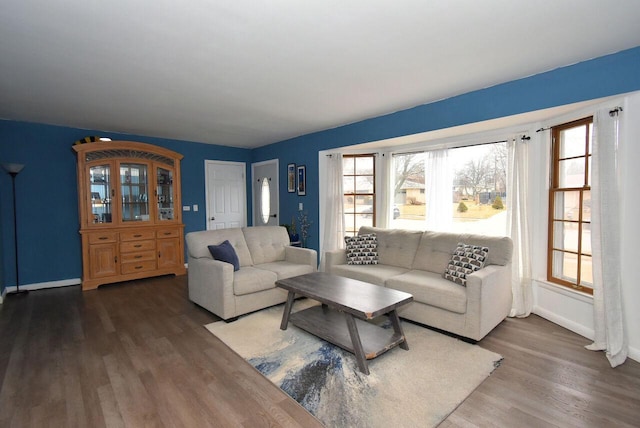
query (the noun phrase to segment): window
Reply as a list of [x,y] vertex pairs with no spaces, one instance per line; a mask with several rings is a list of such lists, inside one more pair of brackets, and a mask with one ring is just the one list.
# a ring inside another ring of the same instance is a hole
[[[426,230],[427,216],[433,215],[437,220],[447,216],[450,220],[445,229],[456,233],[469,233],[502,236],[506,235],[508,194],[506,194],[507,172],[507,142],[495,142],[448,149],[446,162],[452,174],[448,181],[436,180],[430,175],[436,173],[429,170],[428,152],[419,152],[393,155],[393,206],[394,214],[390,226],[394,228]],[[444,206],[435,202],[432,210],[442,210],[442,215],[428,213],[428,203],[431,197],[428,184],[432,180],[436,186],[446,186],[451,193],[451,197]]]
[[355,236],[361,226],[375,226],[376,211],[375,207],[376,203],[375,186],[375,154],[367,154],[365,155],[343,155],[343,182],[344,204],[345,233],[349,236]]
[[552,141],[553,155],[549,210],[549,225],[547,279],[552,282],[591,294],[593,290],[590,216],[591,210],[591,158],[593,119],[590,117],[552,128]]

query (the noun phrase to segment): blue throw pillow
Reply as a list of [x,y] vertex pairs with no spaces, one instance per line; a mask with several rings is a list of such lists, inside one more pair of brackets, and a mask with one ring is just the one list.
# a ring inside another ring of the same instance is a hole
[[237,255],[233,247],[228,240],[226,240],[218,245],[209,245],[208,248],[213,258],[220,261],[232,264],[234,268],[234,271],[238,271],[240,268],[239,260]]

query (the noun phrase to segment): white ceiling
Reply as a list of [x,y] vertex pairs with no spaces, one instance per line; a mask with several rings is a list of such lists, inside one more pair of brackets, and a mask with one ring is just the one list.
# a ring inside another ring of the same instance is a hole
[[640,0],[561,0],[181,0],[2,0],[0,7],[0,118],[243,147],[257,147],[308,133],[331,128],[479,89],[640,45]]

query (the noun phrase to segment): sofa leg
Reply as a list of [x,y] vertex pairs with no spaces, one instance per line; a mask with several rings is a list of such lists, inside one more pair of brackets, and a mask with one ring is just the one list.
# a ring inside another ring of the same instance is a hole
[[224,320],[226,324],[227,323],[230,323],[238,320],[238,316],[230,318]]

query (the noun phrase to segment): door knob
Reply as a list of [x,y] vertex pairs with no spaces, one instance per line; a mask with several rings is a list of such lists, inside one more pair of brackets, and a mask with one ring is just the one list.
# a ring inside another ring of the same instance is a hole
[[211,217],[210,220],[213,221],[215,220],[215,217]]
[[274,214],[269,217],[277,218],[277,214]]

